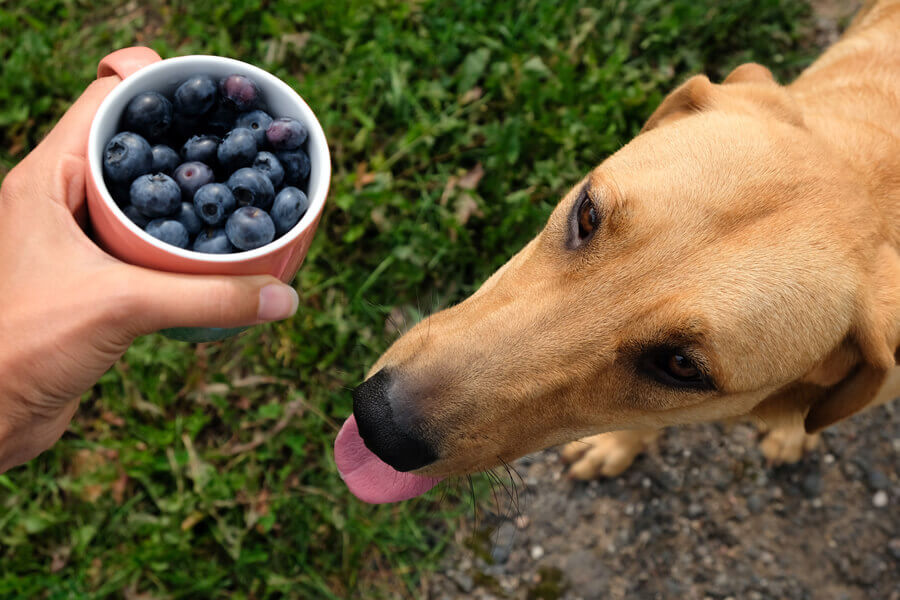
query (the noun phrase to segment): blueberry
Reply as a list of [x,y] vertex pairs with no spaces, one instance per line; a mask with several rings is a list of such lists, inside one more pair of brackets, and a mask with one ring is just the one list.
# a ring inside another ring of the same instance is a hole
[[170,174],[177,167],[181,160],[178,154],[175,150],[168,146],[160,144],[152,147],[152,172],[160,172]]
[[181,191],[177,183],[170,176],[160,173],[139,176],[132,184],[130,190],[131,203],[136,209],[149,218],[154,218],[173,215],[178,211],[181,199]]
[[309,207],[310,202],[306,194],[302,191],[294,187],[289,186],[281,190],[275,198],[271,211],[271,217],[274,223],[278,235],[282,235],[296,225],[305,213]]
[[204,230],[199,233],[194,241],[192,249],[199,252],[218,254],[225,254],[234,252],[234,248],[228,238],[223,228],[218,228],[214,229]]
[[207,124],[210,131],[223,135],[233,128],[238,117],[237,111],[227,107],[221,101],[209,115],[207,119]]
[[235,198],[230,189],[226,185],[218,183],[210,183],[200,188],[194,195],[193,205],[197,215],[206,223],[210,225],[217,225],[224,222],[236,206]]
[[261,93],[255,82],[245,76],[234,74],[222,79],[219,84],[219,91],[223,100],[223,104],[227,107],[240,112],[253,110],[259,106]]
[[149,219],[139,212],[135,206],[131,205],[127,205],[123,210],[124,214],[140,228],[144,229],[149,221]]
[[252,206],[244,206],[237,209],[228,219],[225,229],[228,238],[233,245],[242,250],[251,250],[262,246],[272,241],[275,235],[275,226],[268,214],[262,209]]
[[217,149],[221,140],[217,136],[207,135],[198,135],[192,137],[186,141],[182,148],[182,156],[185,161],[195,161],[202,162],[213,167],[217,161]]
[[301,183],[307,179],[309,175],[311,167],[310,160],[307,154],[302,150],[297,150],[293,151],[286,151],[276,152],[276,156],[283,166],[285,173],[284,184],[296,185]]
[[227,185],[231,190],[239,207],[252,206],[266,210],[271,207],[274,197],[274,187],[270,179],[262,172],[252,168],[241,168],[233,173],[227,181]]
[[187,231],[183,225],[178,221],[173,219],[156,219],[149,222],[145,227],[145,231],[152,236],[164,242],[180,248],[186,248],[189,242],[189,236]]
[[152,152],[150,144],[140,135],[130,132],[121,132],[116,135],[107,143],[104,153],[103,166],[104,174],[111,182],[129,184],[137,177],[150,172],[152,168]]
[[214,174],[211,168],[203,163],[194,161],[182,163],[174,171],[172,176],[181,189],[182,195],[182,200],[192,202],[195,194],[198,189],[203,186],[214,181]]
[[180,222],[185,228],[190,236],[197,235],[204,226],[196,211],[193,203],[182,202],[179,211],[174,215],[174,219]]
[[218,147],[217,156],[219,163],[228,170],[233,170],[251,165],[257,153],[257,146],[254,134],[251,129],[239,127],[228,132]]
[[124,129],[136,132],[146,138],[157,139],[166,133],[170,126],[173,118],[172,104],[165,96],[153,91],[139,93],[133,97],[126,106],[123,116]]
[[264,151],[258,153],[252,164],[253,168],[262,172],[270,179],[274,187],[277,188],[283,183],[285,173],[284,169],[276,156],[269,152]]
[[304,125],[295,119],[288,117],[282,117],[274,120],[269,126],[266,131],[266,138],[272,148],[276,150],[294,150],[300,147],[307,139],[308,133]]
[[176,110],[184,115],[195,116],[207,113],[214,105],[216,98],[216,84],[210,77],[203,75],[196,75],[184,81],[176,90],[174,94],[174,105]]
[[265,143],[266,139],[266,130],[273,121],[272,117],[264,111],[260,110],[256,110],[250,112],[244,113],[238,117],[235,123],[235,127],[244,127],[250,129],[254,134],[258,147],[262,147]]

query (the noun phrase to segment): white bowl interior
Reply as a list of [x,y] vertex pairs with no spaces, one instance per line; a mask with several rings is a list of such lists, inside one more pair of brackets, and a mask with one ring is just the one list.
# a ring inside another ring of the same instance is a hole
[[[331,171],[330,154],[322,127],[309,106],[290,86],[264,70],[237,60],[214,56],[193,55],[158,61],[141,69],[121,82],[105,99],[96,113],[90,132],[88,146],[88,158],[92,176],[98,184],[103,199],[123,225],[145,241],[169,253],[193,260],[211,263],[239,262],[264,255],[290,244],[311,225],[322,208],[327,194]],[[202,253],[175,247],[150,236],[127,217],[112,198],[103,180],[102,159],[106,144],[116,132],[122,112],[130,99],[137,94],[146,91],[157,91],[170,96],[181,82],[192,75],[207,74],[216,79],[233,74],[240,74],[252,78],[259,86],[272,117],[292,117],[304,124],[309,133],[306,149],[310,157],[311,166],[307,194],[311,204],[306,213],[292,229],[269,244],[253,250],[223,255]]]

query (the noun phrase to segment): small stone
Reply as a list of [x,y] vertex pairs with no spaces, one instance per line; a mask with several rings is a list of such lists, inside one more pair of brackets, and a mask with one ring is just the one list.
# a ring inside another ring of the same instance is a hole
[[900,561],[900,538],[895,538],[890,540],[888,544],[889,551],[895,560]]
[[530,553],[532,560],[538,560],[544,556],[544,550],[541,546],[537,545],[531,548]]
[[867,478],[868,484],[871,489],[876,491],[879,490],[887,490],[890,486],[890,481],[884,473],[877,469],[868,469]]
[[515,520],[516,527],[519,529],[524,529],[528,527],[530,523],[530,518],[525,515],[518,515]]
[[464,573],[455,571],[451,571],[447,574],[456,584],[462,592],[469,593],[474,589],[474,582],[472,577]]
[[873,506],[880,508],[887,506],[888,502],[888,496],[886,491],[880,490],[873,495],[872,502]]
[[831,464],[835,462],[835,458],[833,454],[829,453],[826,453],[823,458],[823,462],[826,464]]
[[819,496],[821,494],[823,487],[823,481],[821,475],[818,473],[810,473],[804,477],[802,484],[802,488],[807,497],[812,498]]
[[701,504],[696,503],[692,503],[688,505],[687,514],[689,518],[696,518],[704,514],[704,510]]
[[753,494],[747,498],[746,504],[749,511],[754,514],[758,514],[764,509],[766,502],[761,496],[757,494]]

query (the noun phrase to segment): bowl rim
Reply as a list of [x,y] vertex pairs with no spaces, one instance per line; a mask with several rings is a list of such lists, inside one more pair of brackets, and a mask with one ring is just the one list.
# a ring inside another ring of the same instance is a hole
[[[302,97],[284,81],[259,67],[236,59],[212,55],[195,54],[175,57],[154,62],[141,68],[123,80],[107,95],[98,108],[91,123],[86,153],[91,177],[104,204],[126,230],[146,243],[162,251],[190,261],[217,264],[239,263],[273,254],[297,241],[310,227],[314,227],[324,206],[330,184],[331,170],[330,152],[324,132],[318,118]],[[203,64],[234,65],[236,73],[267,81],[267,87],[273,86],[294,102],[303,117],[309,133],[307,144],[312,169],[309,180],[313,180],[313,170],[316,174],[317,187],[308,191],[310,205],[303,217],[291,230],[268,244],[252,250],[225,254],[203,253],[170,245],[148,234],[127,217],[112,197],[103,178],[102,167],[102,153],[108,140],[100,140],[100,123],[109,118],[113,108],[131,98],[143,77],[156,71],[183,70],[183,77],[187,77],[201,70]]]

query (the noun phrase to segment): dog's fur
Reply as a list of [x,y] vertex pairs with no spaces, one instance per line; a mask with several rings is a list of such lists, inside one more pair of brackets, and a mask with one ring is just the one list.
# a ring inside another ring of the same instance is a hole
[[[427,318],[393,344],[371,371],[391,370],[394,416],[437,450],[438,460],[418,472],[430,475],[450,475],[482,470],[541,448],[593,434],[563,450],[578,478],[618,474],[663,426],[753,416],[771,430],[762,447],[771,460],[795,460],[815,442],[814,433],[865,408],[892,399],[900,390],[900,370],[897,366],[900,325],[900,0],[883,0],[863,8],[844,37],[789,86],[780,86],[765,67],[750,63],[737,68],[719,85],[698,74],[671,93],[649,118],[640,135],[592,171],[557,205],[544,230],[464,302]],[[676,349],[706,371],[715,385],[709,390],[674,387],[648,375],[642,366],[650,348]],[[590,201],[600,222],[583,243],[578,237],[579,208]]]

